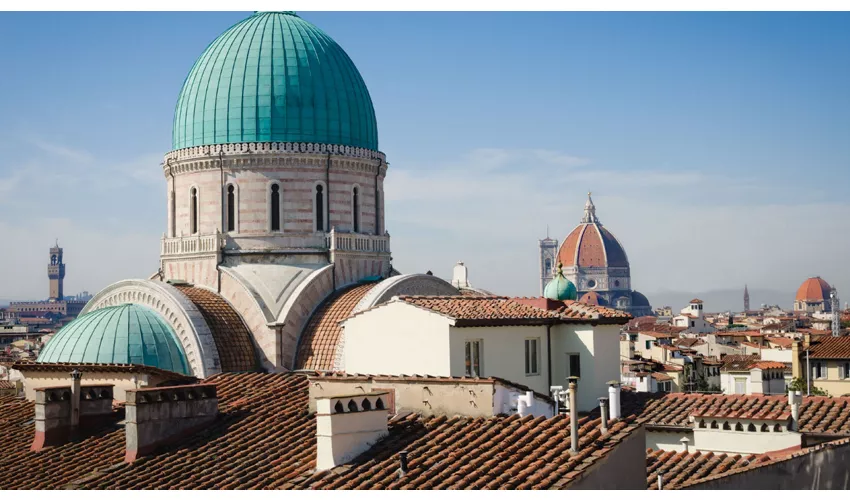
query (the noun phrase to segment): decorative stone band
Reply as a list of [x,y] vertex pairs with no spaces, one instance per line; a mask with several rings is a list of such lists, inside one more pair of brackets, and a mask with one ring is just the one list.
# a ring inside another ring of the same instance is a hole
[[83,310],[82,314],[105,307],[129,303],[144,305],[158,312],[163,319],[169,324],[177,335],[186,355],[194,376],[201,378],[205,378],[221,371],[221,364],[212,333],[201,313],[187,297],[174,287],[164,282],[132,279],[120,281],[106,287],[91,299]]
[[326,247],[333,252],[375,253],[390,253],[390,237],[388,233],[382,236],[356,233],[337,232],[335,228],[333,228],[326,236]]
[[219,160],[224,160],[224,166],[230,168],[247,168],[293,166],[305,165],[326,166],[328,152],[332,155],[331,161],[333,169],[343,169],[376,173],[380,167],[380,175],[385,176],[387,167],[386,158],[383,153],[366,149],[346,146],[305,143],[275,143],[245,143],[201,146],[186,148],[170,152],[165,157],[162,165],[166,176],[179,174],[185,172],[220,168]]
[[225,237],[217,231],[215,234],[205,235],[195,235],[170,238],[163,236],[161,242],[161,256],[198,256],[206,254],[213,254],[218,255],[225,243]]

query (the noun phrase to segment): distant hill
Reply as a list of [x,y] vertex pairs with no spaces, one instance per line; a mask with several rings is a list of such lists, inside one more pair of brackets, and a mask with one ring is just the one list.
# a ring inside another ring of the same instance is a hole
[[[665,291],[667,290],[646,294],[653,308],[664,306],[671,306],[676,313],[687,305],[694,297],[705,301],[705,312],[721,312],[728,311],[739,312],[743,310],[743,289],[730,289],[699,292]],[[784,309],[791,309],[793,305],[793,294],[783,291],[760,289],[749,289],[750,308],[756,310],[760,308],[762,304],[773,305],[778,305]]]

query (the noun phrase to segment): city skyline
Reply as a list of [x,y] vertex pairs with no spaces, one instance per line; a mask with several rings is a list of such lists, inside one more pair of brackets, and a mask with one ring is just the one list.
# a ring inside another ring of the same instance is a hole
[[[620,238],[631,260],[633,279],[650,298],[667,290],[697,292],[750,286],[754,305],[760,303],[757,290],[787,291],[789,305],[797,286],[807,277],[820,275],[841,292],[850,281],[850,272],[840,264],[848,244],[850,206],[841,196],[848,179],[848,99],[843,91],[850,79],[849,65],[842,56],[850,46],[844,14],[308,13],[300,14],[336,38],[355,61],[371,91],[379,123],[379,147],[392,159],[386,182],[387,228],[393,237],[394,264],[403,272],[431,272],[447,278],[455,261],[466,261],[473,285],[506,295],[537,295],[536,242],[547,233],[561,241],[580,218],[586,191],[593,191],[600,220]],[[16,245],[3,249],[2,299],[43,298],[45,250],[57,236],[67,250],[69,292],[96,291],[116,279],[151,276],[158,266],[159,238],[165,230],[165,181],[159,166],[168,148],[176,94],[195,57],[217,34],[246,13],[5,14],[0,17],[0,39],[7,44],[30,31],[33,42],[10,54],[17,72],[3,83],[0,152],[0,205],[15,216],[0,221],[0,230]],[[540,25],[539,37],[530,40],[509,28],[518,24]],[[383,27],[378,34],[361,28],[369,23]],[[788,41],[785,30],[793,26],[800,35]],[[55,59],[40,65],[47,46]],[[118,35],[131,29],[140,35],[132,40]],[[436,31],[445,34],[436,42],[428,35]],[[184,25],[178,36],[168,26]]]

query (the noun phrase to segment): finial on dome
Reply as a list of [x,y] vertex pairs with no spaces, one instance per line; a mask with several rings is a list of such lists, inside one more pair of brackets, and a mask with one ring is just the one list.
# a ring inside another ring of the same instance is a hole
[[558,261],[557,269],[552,280],[547,284],[544,290],[544,297],[551,300],[561,301],[568,300],[576,300],[577,292],[575,285],[567,278],[563,275],[563,264]]

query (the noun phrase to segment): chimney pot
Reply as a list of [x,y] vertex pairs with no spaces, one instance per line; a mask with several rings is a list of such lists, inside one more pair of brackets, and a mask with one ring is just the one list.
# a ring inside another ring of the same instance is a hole
[[687,437],[683,437],[680,441],[682,443],[683,449],[684,452],[687,453],[689,452],[689,441],[690,441]]
[[408,469],[408,463],[407,459],[408,451],[406,450],[400,450],[399,453],[399,476],[402,476],[407,473]]
[[579,450],[579,440],[577,400],[577,385],[578,377],[569,377],[569,394],[570,406],[569,410],[570,414],[570,426],[571,448],[570,452],[575,455]]
[[621,413],[620,402],[620,384],[614,380],[609,383],[609,401],[610,399],[609,409],[610,419],[614,420],[620,418]]
[[608,427],[607,423],[608,417],[608,398],[600,397],[599,399],[600,413],[601,431],[603,435],[608,433]]

